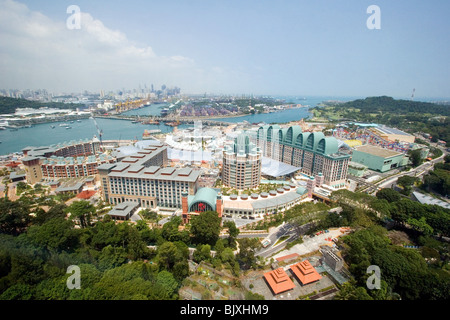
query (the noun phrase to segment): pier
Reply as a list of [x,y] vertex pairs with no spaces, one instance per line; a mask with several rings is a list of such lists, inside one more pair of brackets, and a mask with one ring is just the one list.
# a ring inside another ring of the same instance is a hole
[[203,124],[215,126],[228,126],[233,123],[217,120],[207,119],[203,119],[200,117],[173,117],[169,116],[165,117],[155,116],[133,116],[117,114],[118,115],[95,115],[95,118],[99,118],[115,120],[125,120],[134,121],[142,123],[149,121],[157,121],[161,123],[173,122],[177,122],[181,124],[194,124],[195,121],[201,121]]

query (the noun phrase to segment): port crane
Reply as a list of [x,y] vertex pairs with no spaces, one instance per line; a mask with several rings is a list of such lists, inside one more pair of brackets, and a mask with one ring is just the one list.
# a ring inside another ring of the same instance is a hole
[[91,112],[91,117],[93,120],[99,136],[100,144],[100,151],[103,152],[104,150],[102,138],[103,134],[103,130],[99,128],[98,124],[93,114]]

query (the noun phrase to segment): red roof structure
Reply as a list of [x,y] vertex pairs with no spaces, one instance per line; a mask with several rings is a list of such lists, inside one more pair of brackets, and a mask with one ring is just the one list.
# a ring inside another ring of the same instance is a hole
[[286,260],[292,259],[297,257],[300,255],[296,253],[294,253],[292,254],[276,258],[276,260],[280,262]]
[[11,161],[10,163],[6,164],[6,168],[7,167],[15,168],[19,166],[20,164],[19,162]]
[[282,268],[278,268],[278,269],[268,272],[264,274],[264,277],[269,285],[274,294],[278,294],[292,289],[296,286],[293,282]]
[[85,199],[89,199],[97,192],[93,190],[85,190],[83,191],[77,195],[78,198]]
[[300,262],[291,266],[291,269],[298,279],[303,285],[311,283],[321,279],[321,276],[310,263],[307,259],[304,261]]

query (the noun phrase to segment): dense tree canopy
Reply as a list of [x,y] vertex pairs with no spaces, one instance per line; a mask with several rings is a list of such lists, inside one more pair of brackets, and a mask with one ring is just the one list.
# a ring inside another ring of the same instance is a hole
[[23,99],[13,98],[0,96],[0,113],[5,114],[10,114],[15,112],[17,108],[29,108],[38,109],[44,107],[62,109],[71,109],[75,110],[79,106],[72,103],[68,104],[64,103],[50,102],[45,103]]
[[219,238],[221,219],[216,212],[212,211],[207,211],[193,217],[191,223],[191,232],[193,236],[193,242],[201,244],[207,244],[214,245]]

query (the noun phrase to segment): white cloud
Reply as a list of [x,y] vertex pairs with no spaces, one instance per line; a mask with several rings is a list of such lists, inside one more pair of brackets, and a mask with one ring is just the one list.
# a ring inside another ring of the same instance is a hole
[[176,54],[172,56],[159,56],[150,46],[134,43],[122,32],[108,27],[88,13],[81,12],[81,30],[68,30],[65,21],[55,21],[41,13],[32,11],[27,6],[12,0],[0,0],[0,75],[0,88],[44,88],[54,91],[72,92],[86,89],[91,90],[126,88],[136,87],[140,84],[161,83],[181,87],[184,92],[189,91],[201,92],[214,90],[230,79],[219,66],[208,71],[197,65],[194,59]]

